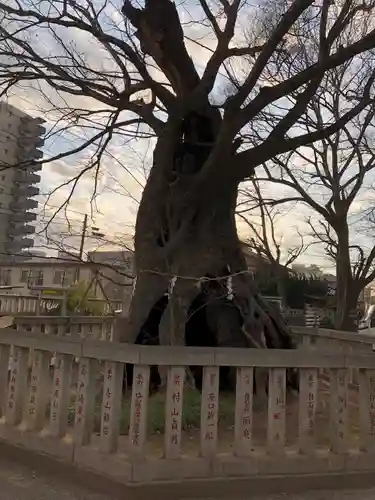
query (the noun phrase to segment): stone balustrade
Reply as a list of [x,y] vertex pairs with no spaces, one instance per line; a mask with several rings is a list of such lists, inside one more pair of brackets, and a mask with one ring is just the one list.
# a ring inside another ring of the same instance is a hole
[[[61,304],[64,300],[64,296],[43,296],[41,297],[32,295],[0,294],[0,315],[41,315],[46,314],[47,311],[53,309],[54,306]],[[88,301],[93,303],[98,302],[103,305],[103,314],[113,314],[115,310],[122,307],[121,301],[110,301],[110,303],[101,299],[89,298]]]
[[[197,478],[242,477],[364,471],[375,471],[375,356],[371,351],[353,352],[311,347],[305,343],[297,350],[277,350],[140,346],[86,339],[78,336],[57,336],[19,330],[3,329],[0,333],[0,439],[72,462],[79,466],[100,472],[128,484]],[[220,391],[221,367],[231,367],[237,373],[235,394]],[[152,366],[163,367],[162,373],[166,373],[166,390],[150,396],[149,382],[153,375]],[[186,367],[203,367],[201,395],[185,381]],[[299,393],[287,392],[287,368],[295,368],[299,375]],[[125,364],[134,365],[131,395],[122,387]],[[350,369],[358,369],[359,377],[357,387],[348,386]],[[329,372],[329,387],[319,378],[321,369]],[[14,358],[10,372],[8,366],[11,345],[14,349]],[[56,352],[56,363],[51,371],[49,359]],[[31,350],[33,354],[32,368],[28,369]],[[79,358],[78,368],[71,362],[75,357]]]
[[[304,327],[294,327],[292,328],[298,347],[306,347],[317,350],[322,349],[326,351],[338,352],[348,354],[365,352],[369,353],[374,351],[375,338],[365,333],[350,332],[316,328]],[[360,374],[358,370],[354,368],[349,368],[349,383],[354,385],[358,384]],[[321,369],[319,372],[320,376],[330,377],[326,369]]]
[[[34,315],[30,316],[23,314],[14,317],[15,324],[20,328],[29,330],[40,331],[44,333],[54,334],[58,333],[88,335],[98,339],[109,340],[114,327],[114,316],[52,316]],[[305,327],[291,327],[297,347],[306,346],[313,348],[318,348],[331,349],[334,351],[338,348],[350,351],[371,352],[375,343],[375,337],[367,334],[326,329]]]
[[110,316],[15,316],[14,322],[18,330],[24,330],[43,333],[47,335],[69,335],[100,340],[112,340],[114,325],[114,317]]
[[328,329],[304,327],[292,327],[292,331],[296,340],[298,345],[309,345],[310,347],[336,350],[338,348],[345,349],[349,351],[356,351],[371,352],[375,343],[375,337],[367,334],[366,332],[362,333],[342,331]]

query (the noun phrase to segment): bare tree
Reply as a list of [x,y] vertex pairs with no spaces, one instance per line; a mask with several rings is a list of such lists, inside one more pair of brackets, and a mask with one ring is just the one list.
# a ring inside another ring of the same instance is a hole
[[[375,10],[374,0],[321,0],[283,0],[254,7],[242,0],[187,1],[178,6],[170,0],[145,0],[139,8],[130,0],[117,5],[105,0],[49,0],[21,2],[0,2],[0,76],[4,95],[16,86],[30,85],[41,90],[52,101],[56,98],[67,103],[62,124],[65,128],[95,126],[95,132],[70,150],[54,156],[58,159],[89,150],[87,165],[69,180],[73,189],[88,170],[94,170],[96,180],[103,157],[114,136],[134,137],[155,135],[153,163],[139,206],[135,234],[135,256],[137,280],[124,340],[133,341],[154,304],[172,283],[173,289],[160,329],[160,342],[182,344],[190,304],[205,276],[225,281],[230,274],[233,286],[233,302],[239,310],[237,330],[243,332],[245,345],[263,345],[262,330],[270,347],[290,347],[289,331],[282,320],[254,290],[236,231],[235,210],[239,183],[254,175],[255,169],[270,160],[304,145],[327,138],[349,124],[354,117],[372,108],[375,72],[369,71],[346,107],[333,119],[323,116],[320,128],[300,127],[299,122],[314,96],[324,94],[325,83],[337,67],[363,74],[358,68],[370,58],[375,44],[375,33],[369,21]],[[214,46],[207,44],[208,58],[201,69],[193,59],[194,42],[203,52],[206,40],[214,40]],[[311,35],[318,40],[308,61],[301,56],[301,49]],[[247,16],[251,27],[246,40],[240,33],[239,16]],[[231,83],[230,95],[222,97],[216,91],[223,81]],[[76,42],[83,39],[96,57],[90,57]],[[199,29],[203,42],[190,30],[192,23]],[[240,65],[241,58],[247,58],[247,67]]]
[[[308,219],[315,241],[323,242],[326,254],[335,262],[337,279],[336,298],[336,312],[335,327],[339,329],[351,330],[355,329],[354,319],[359,296],[364,287],[375,278],[375,245],[368,248],[361,243],[356,226],[356,201],[360,201],[371,185],[371,175],[375,167],[374,140],[374,106],[372,105],[362,111],[341,129],[319,141],[304,146],[285,155],[278,156],[264,166],[263,172],[259,172],[258,180],[268,179],[271,183],[286,186],[285,200],[301,201],[316,214]],[[324,88],[313,96],[303,117],[305,127],[310,130],[320,130],[329,116],[333,122],[339,120],[342,112],[361,91],[364,76],[373,74],[374,62],[372,53],[363,62],[358,74],[353,74],[349,62],[333,70],[326,78]]]
[[[240,189],[239,194],[241,200],[237,206],[236,214],[247,227],[250,231],[250,235],[245,239],[245,243],[248,248],[257,254],[261,261],[265,262],[268,272],[262,267],[261,272],[268,274],[276,280],[279,295],[285,304],[286,298],[285,282],[288,278],[290,270],[289,267],[306,251],[309,245],[304,242],[304,238],[298,229],[295,229],[298,242],[294,242],[290,245],[285,243],[284,235],[280,233],[281,226],[284,218],[290,210],[296,210],[295,203],[287,207],[273,204],[264,198],[258,181],[254,178],[251,182],[251,187],[246,187],[246,189]],[[286,232],[285,223],[282,232]]]
[[[343,219],[342,226],[347,228],[349,239],[347,243],[343,242],[332,225],[324,219],[316,221],[314,217],[308,219],[314,241],[323,244],[326,255],[332,261],[336,268],[336,277],[344,268],[341,262],[345,259],[349,264],[350,271],[346,272],[347,280],[337,279],[338,285],[336,289],[337,309],[336,327],[339,329],[356,330],[356,311],[358,300],[363,289],[375,279],[375,249],[373,233],[374,229],[374,223],[371,219],[372,208],[368,208],[365,213],[348,215]],[[344,292],[338,287],[347,287]]]

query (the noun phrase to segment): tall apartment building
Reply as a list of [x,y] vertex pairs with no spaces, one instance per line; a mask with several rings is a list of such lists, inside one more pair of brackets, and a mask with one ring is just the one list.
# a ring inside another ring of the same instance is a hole
[[[40,118],[33,118],[16,108],[4,102],[0,102],[0,260],[6,261],[15,260],[30,250],[34,243],[34,239],[30,237],[35,231],[35,227],[29,223],[36,221],[36,213],[32,211],[38,207],[38,202],[32,198],[40,193],[37,186],[40,181],[40,176],[37,172],[41,170],[41,166],[31,163],[44,155],[39,148],[45,143],[42,137],[45,132],[45,128],[41,126],[45,121]],[[26,166],[18,167],[24,161],[32,162]]]

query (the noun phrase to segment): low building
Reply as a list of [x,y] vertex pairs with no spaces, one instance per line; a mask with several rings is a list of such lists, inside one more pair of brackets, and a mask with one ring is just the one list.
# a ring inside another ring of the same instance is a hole
[[93,252],[88,262],[80,262],[74,258],[66,258],[61,256],[44,258],[38,257],[33,257],[26,261],[20,262],[9,261],[0,262],[0,285],[2,293],[25,295],[38,295],[40,287],[57,289],[61,287],[62,291],[75,283],[77,275],[77,269],[79,269],[79,280],[92,284],[91,289],[98,298],[118,301],[123,299],[123,294],[131,294],[132,281],[130,275],[129,266],[131,262],[128,255],[128,260],[118,261],[110,261],[99,252]]

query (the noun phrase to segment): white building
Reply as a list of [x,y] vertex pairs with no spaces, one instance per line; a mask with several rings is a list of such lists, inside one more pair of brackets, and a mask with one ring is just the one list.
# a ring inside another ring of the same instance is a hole
[[131,296],[132,284],[131,274],[132,270],[132,259],[131,252],[122,252],[123,259],[115,261],[108,258],[108,252],[98,252],[89,253],[89,262],[81,262],[73,258],[65,258],[61,256],[55,257],[33,257],[25,261],[0,261],[0,286],[10,288],[0,293],[23,295],[36,295],[40,292],[32,288],[43,287],[57,289],[61,287],[62,290],[68,288],[75,282],[77,274],[77,267],[79,267],[79,280],[88,283],[92,283],[92,290],[97,298],[104,299],[110,299],[114,301],[126,301]]
[[[33,164],[33,160],[39,159],[44,155],[39,148],[43,145],[44,141],[41,137],[45,132],[45,128],[40,125],[45,121],[40,118],[33,118],[14,107],[4,102],[0,102],[0,260],[6,261],[15,260],[17,256],[31,248],[35,242],[31,236],[35,231],[35,227],[29,223],[36,221],[36,214],[32,211],[37,208],[38,203],[33,197],[39,194],[39,188],[35,186],[40,183],[40,176],[37,172],[41,170],[41,166]],[[31,162],[24,166],[17,167],[24,162]]]

